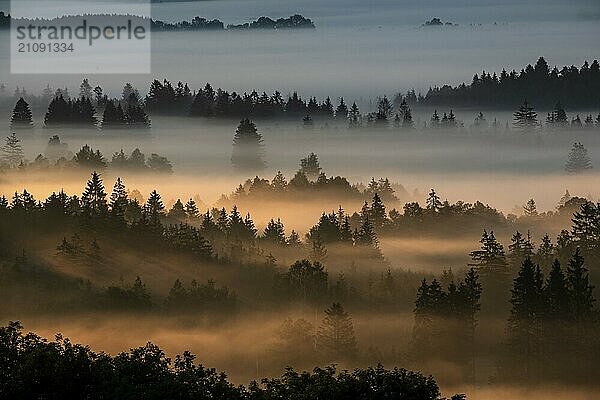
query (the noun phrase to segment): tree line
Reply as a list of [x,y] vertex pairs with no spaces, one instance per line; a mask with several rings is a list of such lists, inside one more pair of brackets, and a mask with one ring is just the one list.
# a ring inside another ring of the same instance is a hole
[[42,153],[38,154],[34,160],[28,162],[24,156],[24,151],[19,138],[13,131],[5,140],[5,144],[0,149],[0,169],[18,169],[19,171],[56,169],[81,168],[92,170],[103,170],[107,167],[115,171],[173,173],[172,163],[166,157],[153,153],[148,157],[137,148],[132,151],[128,156],[123,149],[113,154],[111,160],[107,160],[100,150],[95,150],[87,144],[83,146],[74,154],[68,149],[68,145],[60,141],[59,135],[53,135],[49,140],[46,150]]
[[[239,24],[228,24],[226,28],[224,23],[216,18],[211,20],[198,16],[194,17],[189,21],[186,20],[172,23],[159,20],[150,19],[150,30],[159,32],[164,31],[215,31],[249,29],[267,29],[271,30],[284,29],[297,29],[302,28],[315,29],[315,25],[313,21],[298,14],[286,18],[281,17],[275,20],[266,16],[262,16],[255,20],[250,22]],[[3,11],[0,11],[0,30],[10,28],[11,16]],[[61,18],[66,20],[67,17]]]
[[[168,247],[205,257],[232,261],[247,260],[249,255],[269,264],[268,255],[260,243],[299,249],[303,244],[299,236],[293,229],[288,237],[280,220],[271,220],[261,235],[258,231],[249,213],[244,216],[238,210],[237,206],[233,206],[230,213],[224,208],[212,208],[201,214],[195,200],[191,199],[184,203],[179,199],[167,210],[159,193],[153,190],[144,204],[141,194],[129,193],[120,178],[116,180],[112,192],[108,194],[99,173],[93,172],[81,196],[67,194],[63,191],[54,192],[43,202],[36,200],[26,189],[21,193],[15,193],[10,200],[4,196],[0,197],[0,211],[6,216],[8,225],[26,215],[52,219],[69,218],[75,219],[81,227],[89,230],[102,232],[107,231],[119,234],[133,233],[151,240],[158,240]],[[354,233],[347,244],[353,247],[377,250],[377,238],[365,213],[361,228]],[[324,246],[325,241],[318,238],[318,233],[306,236],[314,251],[320,246]],[[62,244],[68,250],[72,244],[65,238]],[[322,247],[321,252],[327,251]]]
[[[71,98],[67,89],[58,89],[53,93],[49,86],[43,92],[40,101],[47,105],[43,126],[49,128],[58,128],[71,126],[107,129],[125,128],[148,129],[151,125],[151,121],[145,110],[145,106],[137,90],[130,84],[125,84],[121,99],[112,99],[105,95],[101,87],[92,88],[88,79],[84,79],[80,86],[79,96]],[[13,110],[10,125],[12,130],[25,130],[33,128],[34,124],[32,110],[26,98],[32,98],[23,90],[16,89],[15,96],[19,96]]]
[[524,260],[513,282],[510,299],[511,309],[508,321],[507,349],[511,359],[501,364],[500,374],[501,378],[514,380],[531,385],[544,380],[563,380],[575,382],[589,382],[590,377],[595,375],[592,371],[599,344],[594,334],[598,326],[599,316],[593,293],[594,286],[589,282],[588,271],[585,261],[580,251],[576,249],[564,270],[557,258],[553,263],[551,269],[546,278],[539,265],[535,265],[529,256]]
[[504,107],[512,107],[525,99],[544,107],[551,107],[560,100],[572,107],[600,107],[600,101],[600,65],[596,59],[592,62],[585,61],[579,69],[575,66],[550,67],[544,57],[540,57],[534,65],[529,64],[519,72],[513,70],[508,72],[504,69],[498,74],[484,71],[480,74],[475,74],[470,84],[463,83],[455,87],[448,85],[431,88],[420,100],[423,104],[436,105]]
[[[482,296],[495,296],[496,308],[508,291],[510,308],[502,351],[497,354],[497,370],[492,379],[501,382],[512,382],[528,386],[534,386],[543,382],[553,382],[589,383],[592,376],[598,376],[593,371],[594,356],[600,349],[600,343],[594,335],[600,321],[586,262],[579,248],[568,255],[567,267],[563,268],[558,258],[554,258],[547,273],[535,262],[536,256],[530,251],[510,274],[514,276],[511,286],[505,275],[505,271],[490,269],[490,265],[473,267],[468,270],[463,281],[456,284],[451,271],[444,271],[439,281],[435,278],[429,282],[424,279],[417,291],[414,312],[414,322],[411,358],[422,365],[435,361],[453,362],[468,381],[475,382],[477,352],[476,335]],[[493,285],[496,280],[503,281],[502,292],[497,292]],[[490,310],[484,309],[495,305],[489,302],[483,308],[489,316]]]
[[[130,84],[126,84],[121,99],[109,99],[100,86],[92,88],[87,79],[81,83],[79,97],[70,100],[67,89],[59,89],[54,92],[47,86],[40,100],[17,88],[14,97],[16,104],[13,113],[13,127],[30,127],[32,122],[26,98],[41,104],[49,104],[44,121],[46,126],[78,125],[108,128],[122,127],[147,128],[152,124],[147,114],[236,119],[255,118],[283,118],[301,120],[306,128],[312,127],[315,121],[343,123],[350,127],[388,127],[393,123],[393,128],[409,130],[414,128],[443,129],[464,128],[464,122],[457,119],[452,107],[472,106],[487,107],[495,106],[512,107],[520,105],[514,116],[513,128],[518,131],[540,130],[542,126],[532,105],[553,109],[546,117],[546,128],[599,128],[600,114],[577,115],[568,120],[563,104],[573,107],[600,107],[597,97],[600,74],[598,60],[589,65],[586,61],[580,70],[575,67],[550,70],[545,60],[541,56],[534,68],[530,65],[519,73],[503,71],[499,78],[484,72],[481,78],[475,74],[472,85],[453,88],[447,85],[440,88],[430,89],[426,96],[418,95],[413,90],[397,94],[392,101],[385,96],[378,98],[375,111],[362,114],[355,101],[349,106],[342,96],[335,105],[329,96],[319,102],[314,96],[304,100],[295,90],[285,98],[278,90],[270,94],[255,90],[241,94],[219,88],[215,90],[210,83],[192,93],[187,83],[153,80],[144,99]],[[411,106],[437,106],[451,107],[448,111],[440,112],[436,109],[429,120],[423,122],[423,127],[414,125]],[[481,111],[471,125],[471,130],[495,132],[510,129],[495,120],[489,122]],[[102,119],[96,117],[96,109],[102,110]]]

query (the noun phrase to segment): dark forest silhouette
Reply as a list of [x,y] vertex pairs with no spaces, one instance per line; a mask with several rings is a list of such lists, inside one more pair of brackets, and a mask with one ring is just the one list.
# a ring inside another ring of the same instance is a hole
[[[274,30],[299,29],[315,29],[315,25],[313,21],[298,14],[285,18],[279,18],[275,20],[265,16],[263,16],[253,21],[239,24],[229,24],[225,27],[224,23],[216,18],[211,20],[197,16],[188,21],[182,21],[174,23],[151,19],[149,22],[151,30],[158,32],[167,31],[181,31],[185,32],[206,31],[217,31],[251,29]],[[10,29],[11,18],[10,14],[0,11],[0,30],[6,29]],[[82,16],[66,16],[50,20],[54,22],[58,21],[63,22],[73,18],[79,18]],[[28,21],[25,19],[20,19],[17,21]],[[93,16],[98,18],[98,15]]]
[[[79,96],[70,98],[67,88],[54,91],[48,86],[41,96],[32,96],[23,89],[16,88],[14,96],[2,96],[6,100],[13,101],[15,121],[29,122],[27,109],[46,109],[45,126],[82,126],[107,128],[148,128],[152,124],[148,115],[168,115],[238,120],[247,118],[260,119],[289,119],[301,122],[307,128],[312,128],[316,122],[343,124],[350,128],[365,127],[410,130],[415,127],[411,107],[439,107],[447,110],[436,109],[424,127],[431,129],[455,129],[464,127],[464,122],[457,119],[452,107],[479,107],[483,109],[493,107],[515,110],[513,129],[524,132],[537,132],[543,129],[600,129],[600,114],[587,114],[568,117],[565,108],[600,108],[600,69],[598,61],[586,62],[580,69],[575,66],[551,69],[542,56],[534,66],[529,65],[519,73],[503,71],[500,75],[485,73],[475,75],[471,84],[454,87],[447,85],[430,89],[426,95],[416,94],[414,90],[398,94],[390,101],[385,95],[377,100],[377,111],[363,114],[354,101],[349,108],[343,97],[334,104],[330,96],[320,101],[315,97],[304,99],[295,91],[285,96],[277,90],[270,94],[255,90],[243,93],[231,92],[220,88],[214,89],[210,83],[193,92],[187,83],[154,79],[144,99],[131,84],[126,84],[121,98],[111,100],[99,86],[92,88],[87,79],[81,84]],[[498,133],[509,128],[500,126],[496,118],[490,123],[481,111],[471,127],[478,131],[491,130]],[[543,121],[536,113],[536,109],[552,109]]]
[[[58,334],[54,341],[48,341],[32,333],[24,333],[20,323],[14,322],[0,328],[0,367],[3,372],[0,376],[0,397],[18,399],[43,398],[54,399],[96,398],[111,399],[133,398],[156,399],[162,398],[193,399],[206,398],[228,400],[242,399],[253,400],[273,399],[294,400],[301,398],[349,398],[363,400],[385,397],[395,393],[402,393],[403,398],[430,400],[442,400],[440,390],[433,377],[399,368],[389,370],[380,365],[369,368],[338,372],[335,367],[316,368],[311,372],[297,372],[288,367],[280,378],[268,378],[251,382],[246,386],[237,386],[229,382],[226,374],[198,363],[195,355],[187,351],[171,359],[157,346],[151,343],[114,356],[94,352],[87,346],[74,343]],[[464,399],[463,395],[457,395],[452,399]]]
[[560,69],[556,67],[550,67],[544,58],[540,57],[534,66],[530,64],[519,72],[513,70],[509,72],[503,69],[499,74],[482,71],[481,75],[475,74],[470,85],[464,84],[454,87],[447,85],[432,88],[418,101],[430,105],[496,107],[511,108],[526,99],[540,107],[550,107],[560,101],[570,107],[598,107],[600,103],[600,66],[597,59],[590,63],[586,60],[580,68],[573,66],[565,66]]

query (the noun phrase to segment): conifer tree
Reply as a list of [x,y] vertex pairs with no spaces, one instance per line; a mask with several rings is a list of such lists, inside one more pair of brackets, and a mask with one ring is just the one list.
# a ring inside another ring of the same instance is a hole
[[311,152],[308,156],[300,160],[300,171],[305,175],[307,179],[312,180],[316,180],[319,176],[321,172],[321,168],[319,163],[318,156],[314,153]]
[[378,229],[382,228],[387,221],[387,216],[385,206],[382,201],[378,194],[379,193],[374,193],[370,210],[370,215],[374,228]]
[[125,219],[125,213],[127,208],[128,202],[128,197],[127,192],[125,186],[122,181],[121,178],[117,178],[112,193],[111,193],[109,205],[110,205],[110,215],[118,221],[122,223]]
[[128,164],[131,169],[134,170],[142,170],[146,168],[146,160],[145,155],[138,149],[140,148],[135,148],[132,152],[128,160]]
[[399,107],[399,113],[402,120],[401,124],[402,128],[407,129],[411,129],[414,127],[411,110],[405,98],[403,100]]
[[74,155],[73,161],[78,165],[82,167],[97,169],[102,169],[106,167],[106,162],[103,156],[99,150],[94,151],[90,146],[86,144]]
[[89,217],[101,217],[106,215],[108,211],[108,206],[106,200],[107,195],[100,175],[95,170],[86,186],[81,198],[81,203],[84,213]]
[[566,273],[567,285],[570,301],[570,316],[575,322],[579,323],[587,321],[592,315],[594,306],[595,299],[593,295],[593,291],[594,287],[589,282],[588,270],[585,266],[585,262],[578,247],[569,261]]
[[353,236],[350,223],[350,219],[348,216],[344,216],[340,228],[340,241],[344,243],[352,244],[353,242]]
[[128,82],[124,86],[122,92],[121,100],[126,103],[133,103],[137,104],[140,100],[140,96],[139,91],[135,88],[134,88],[132,84]]
[[517,375],[521,375],[525,382],[534,381],[539,375],[540,350],[540,343],[542,328],[542,319],[544,308],[543,277],[539,268],[534,265],[530,258],[526,258],[523,262],[517,276],[514,280],[510,301],[512,306],[509,321],[509,337],[508,342],[514,358],[520,371]]
[[289,188],[300,189],[304,189],[310,186],[312,184],[311,183],[306,176],[305,173],[300,170],[299,169],[289,183]]
[[150,194],[145,206],[144,211],[149,228],[156,233],[160,233],[162,226],[160,222],[161,217],[164,215],[164,210],[165,208],[160,195],[154,189]]
[[281,193],[282,192],[286,189],[288,184],[284,176],[281,172],[282,171],[278,171],[274,178],[272,179],[271,184],[272,189],[277,193]]
[[79,97],[88,98],[86,99],[91,99],[93,95],[92,87],[89,82],[88,78],[84,78],[80,86],[80,90]]
[[524,214],[527,217],[534,217],[538,216],[537,207],[534,199],[530,199],[523,208]]
[[180,199],[177,199],[177,200],[173,205],[169,211],[168,214],[169,217],[180,221],[184,220],[186,217],[186,213],[184,204],[182,203]]
[[327,250],[325,246],[321,240],[320,236],[317,234],[315,238],[312,240],[311,261],[322,264],[326,262],[327,258]]
[[294,230],[292,230],[289,236],[286,241],[287,245],[291,247],[300,247],[302,244],[299,234]]
[[120,151],[113,154],[110,166],[115,169],[120,169],[120,170],[124,169],[128,167],[129,161],[127,156],[121,148]]
[[445,120],[445,122],[443,118],[442,122],[445,128],[456,128],[458,125],[455,115],[452,110],[451,108],[448,115],[444,114]]
[[511,262],[511,266],[514,267],[519,266],[527,258],[531,258],[533,255],[533,247],[530,236],[529,231],[526,237],[518,231],[511,237],[511,243],[508,247],[509,251],[509,258]]
[[151,123],[150,119],[142,106],[137,104],[131,104],[131,103],[127,105],[126,114],[124,118],[126,122],[128,127],[133,128],[149,129],[151,127]]
[[435,129],[439,128],[440,124],[440,118],[437,112],[437,109],[435,109],[433,114],[430,120],[430,127],[431,129]]
[[256,126],[253,122],[246,118],[241,121],[234,136],[233,143],[233,150],[231,160],[235,168],[242,170],[261,170],[265,167],[265,163],[263,159],[263,144],[262,135],[258,133]]
[[216,219],[216,225],[221,231],[221,232],[225,234],[229,232],[229,217],[225,208],[226,207],[222,207],[218,212],[218,215]]
[[546,306],[545,314],[550,318],[557,319],[563,319],[567,317],[570,309],[570,301],[566,278],[559,261],[555,259],[552,265],[545,284],[544,291]]
[[282,245],[286,244],[286,240],[284,226],[278,217],[277,222],[273,219],[270,220],[265,229],[263,235],[263,239],[269,242],[276,244]]
[[375,117],[375,124],[382,126],[386,126],[388,123],[388,119],[392,112],[393,106],[389,99],[385,96],[378,101],[378,110]]
[[329,118],[333,118],[334,116],[334,110],[333,105],[329,96],[328,96],[323,103],[323,104],[320,105],[319,109],[319,113],[325,117]]
[[11,129],[27,129],[33,127],[32,113],[28,103],[27,103],[22,96],[17,102],[14,108],[10,123]]
[[89,97],[81,97],[77,102],[75,107],[78,114],[76,123],[83,125],[94,126],[98,123],[96,116],[96,111]]
[[497,274],[504,275],[508,273],[506,258],[503,246],[496,239],[492,230],[489,234],[485,229],[480,240],[481,246],[480,250],[472,251],[470,255],[473,261],[478,268],[480,273],[482,272],[487,275],[492,274]]
[[442,205],[440,198],[437,194],[433,188],[432,188],[426,201],[427,206],[427,210],[432,211],[430,212],[438,213]]
[[475,367],[476,356],[475,333],[477,325],[477,314],[481,308],[480,300],[483,289],[479,279],[479,275],[474,268],[470,268],[465,276],[464,281],[459,286],[458,293],[463,299],[464,304],[460,305],[464,310],[468,332],[468,340],[470,344],[471,351],[470,358],[470,369],[471,381],[475,382]]
[[316,97],[311,97],[313,98],[310,98],[308,103],[307,106],[308,115],[310,116],[314,116],[318,115],[320,111],[318,103]]
[[102,128],[105,129],[121,127],[125,124],[125,118],[121,108],[119,113],[118,109],[115,105],[113,100],[109,100],[106,104],[103,114],[102,123]]
[[577,174],[583,173],[591,169],[592,169],[591,161],[586,148],[579,142],[575,142],[568,156],[567,161],[565,165],[565,169],[568,173]]
[[335,116],[336,120],[341,121],[346,121],[348,118],[348,108],[344,101],[344,97],[340,97],[340,102],[336,109]]
[[229,236],[237,240],[241,240],[244,236],[245,227],[243,219],[236,205],[234,205],[228,218],[228,222],[227,231]]
[[68,104],[62,94],[60,94],[52,99],[48,107],[45,117],[44,122],[46,126],[50,127],[55,126],[59,126],[64,123],[69,121],[70,117],[70,108]]
[[562,106],[560,102],[557,102],[550,113],[548,115],[546,122],[548,126],[552,129],[560,128],[564,127],[568,125],[568,119],[565,111]]
[[370,220],[369,213],[364,213],[361,216],[361,223],[357,238],[355,240],[357,244],[368,247],[378,250],[378,241],[373,225]]
[[356,128],[360,127],[361,123],[361,117],[359,109],[355,102],[354,101],[348,113],[349,127],[352,128]]
[[536,262],[542,267],[543,271],[548,271],[552,262],[552,260],[555,254],[555,248],[548,234],[546,234],[542,237],[541,242],[536,254]]
[[593,251],[600,243],[600,207],[591,202],[587,201],[581,205],[580,209],[573,214],[572,223],[571,238],[577,245],[579,247],[587,251]]
[[21,140],[17,137],[15,132],[13,132],[8,136],[6,138],[5,143],[0,150],[1,150],[1,161],[6,164],[11,168],[17,167],[22,163],[24,158],[23,151],[21,144]]
[[191,197],[185,205],[185,211],[186,217],[188,221],[192,220],[196,220],[199,216],[199,210],[195,202]]
[[514,118],[514,127],[519,130],[525,133],[532,133],[537,129],[538,125],[537,114],[532,106],[531,107],[526,99],[520,106],[518,110],[513,114]]
[[256,236],[258,231],[250,215],[250,213],[247,213],[244,219],[245,235],[246,233],[245,239],[251,242],[253,241],[258,237]]
[[358,354],[358,347],[352,320],[348,313],[344,309],[340,303],[334,303],[329,308],[324,311],[326,315],[322,322],[317,334],[317,349],[332,360],[348,359],[352,359]]

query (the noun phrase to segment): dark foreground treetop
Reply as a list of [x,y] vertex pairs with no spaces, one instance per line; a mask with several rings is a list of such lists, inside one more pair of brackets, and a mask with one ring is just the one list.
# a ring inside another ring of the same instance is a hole
[[[441,399],[439,388],[433,378],[403,369],[386,370],[381,365],[371,368],[337,372],[335,367],[316,368],[311,372],[298,373],[289,367],[280,378],[266,378],[258,382],[251,382],[247,387],[233,385],[224,374],[196,363],[195,356],[187,351],[171,360],[157,345],[149,343],[144,346],[113,356],[103,353],[95,353],[87,346],[72,343],[58,334],[55,341],[48,341],[32,333],[24,334],[22,326],[15,321],[0,329],[0,398],[17,400],[22,399],[194,399],[250,400],[355,399],[411,399],[434,400]],[[452,398],[464,398],[459,395]]]

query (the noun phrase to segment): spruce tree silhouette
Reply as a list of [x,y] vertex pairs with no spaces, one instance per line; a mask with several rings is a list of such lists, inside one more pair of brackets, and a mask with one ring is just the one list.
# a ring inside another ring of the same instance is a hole
[[471,258],[481,275],[498,275],[500,276],[508,274],[508,266],[503,245],[497,241],[493,231],[489,233],[484,229],[480,242],[481,246],[480,250],[477,250],[470,253]]
[[512,306],[508,324],[508,344],[515,358],[519,360],[513,368],[519,369],[517,374],[525,382],[535,382],[539,378],[540,362],[540,345],[542,329],[542,316],[544,308],[543,278],[539,266],[534,265],[530,258],[526,258],[523,262],[517,276],[514,280],[510,301]]
[[566,277],[562,269],[559,261],[555,258],[545,284],[545,294],[547,305],[546,313],[550,318],[557,319],[564,319],[569,315],[570,305],[569,292],[567,286],[567,282]]
[[14,108],[10,123],[11,129],[17,130],[18,129],[28,129],[33,127],[32,113],[28,103],[27,103],[22,96],[17,102]]
[[316,154],[311,152],[308,156],[305,157],[300,160],[300,167],[299,171],[305,175],[307,179],[315,181],[319,176],[321,172],[321,169],[318,157]]
[[585,261],[578,247],[569,261],[566,272],[566,278],[570,301],[570,317],[577,323],[582,323],[588,321],[592,316],[594,312],[594,307],[595,299],[593,295],[594,286],[589,283],[589,279],[588,270],[585,266]]
[[379,100],[378,105],[378,109],[375,117],[375,121],[376,125],[383,127],[387,126],[389,121],[388,120],[393,110],[393,106],[385,94],[384,97]]
[[344,101],[344,97],[340,97],[340,102],[336,109],[335,114],[335,118],[336,120],[346,122],[348,118],[348,108]]
[[513,114],[514,118],[514,127],[522,132],[527,133],[534,133],[539,126],[537,118],[537,114],[532,106],[530,106],[526,99],[520,106],[518,110]]
[[562,106],[560,102],[557,102],[554,106],[552,110],[548,115],[546,123],[552,129],[559,128],[563,128],[568,126],[568,118],[565,111]]
[[568,173],[575,174],[580,174],[592,169],[591,161],[587,150],[581,142],[575,142],[568,156],[567,161],[565,165],[565,169]]
[[84,214],[90,217],[102,217],[108,214],[108,206],[106,200],[107,195],[100,175],[95,170],[86,186],[81,198],[81,203]]
[[125,116],[121,107],[120,104],[116,108],[113,100],[109,100],[106,104],[104,111],[101,125],[103,129],[107,129],[121,127],[126,123]]
[[251,120],[246,118],[241,120],[233,139],[233,148],[231,160],[234,167],[238,170],[246,172],[260,171],[265,168],[265,163],[263,159],[264,149],[262,135],[258,133],[256,126]]
[[273,218],[268,223],[265,229],[262,237],[265,241],[277,244],[282,245],[286,244],[286,240],[284,226],[279,217],[276,222]]
[[401,127],[405,129],[410,129],[414,128],[411,109],[410,108],[406,100],[407,99],[403,99],[399,107],[399,116],[401,119]]
[[128,202],[128,197],[127,192],[125,186],[122,181],[121,178],[117,178],[113,190],[111,194],[109,203],[110,207],[110,215],[113,219],[119,223],[125,223],[125,213],[127,208]]
[[160,220],[164,215],[164,211],[165,207],[162,201],[160,194],[154,189],[150,194],[148,199],[144,208],[144,213],[149,229],[153,232],[157,234],[162,233],[162,226]]
[[86,144],[74,155],[73,161],[79,166],[92,169],[102,169],[106,167],[107,163],[103,156],[99,150],[94,151],[90,146]]
[[358,107],[354,101],[348,113],[348,117],[349,125],[350,128],[356,128],[360,127],[361,123],[361,115]]
[[188,221],[192,221],[198,219],[200,214],[199,210],[194,200],[190,198],[186,204],[185,205],[185,211],[186,217]]
[[353,323],[351,317],[344,309],[340,303],[333,303],[330,307],[325,310],[325,317],[322,322],[317,334],[317,350],[327,357],[331,360],[350,360],[357,356],[358,350],[357,340],[355,336]]
[[0,148],[1,152],[1,158],[2,162],[7,164],[10,168],[14,168],[19,166],[22,162],[24,158],[23,149],[21,144],[21,140],[17,137],[15,131],[5,138],[5,144]]

